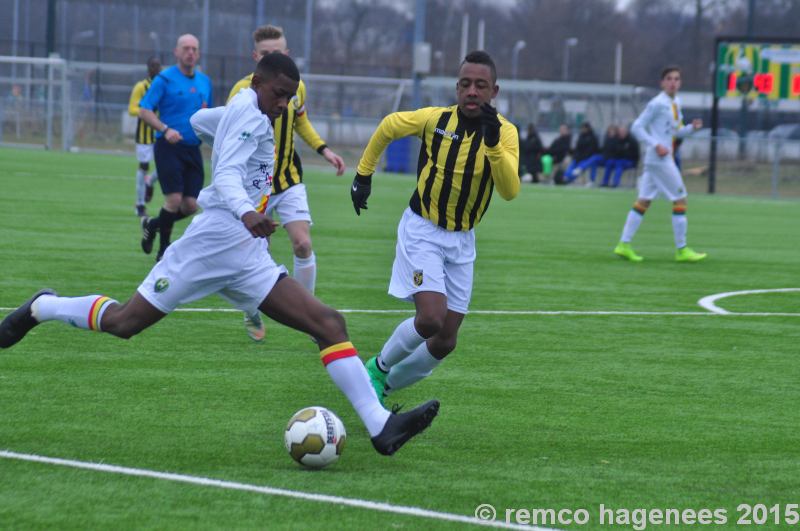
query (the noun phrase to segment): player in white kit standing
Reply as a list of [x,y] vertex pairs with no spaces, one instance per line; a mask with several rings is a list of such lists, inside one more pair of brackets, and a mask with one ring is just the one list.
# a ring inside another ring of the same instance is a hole
[[178,306],[217,293],[241,311],[252,312],[259,310],[276,321],[311,335],[317,340],[322,362],[338,388],[346,395],[368,430],[374,447],[380,454],[391,455],[412,437],[428,427],[438,412],[439,402],[432,400],[406,413],[390,413],[382,407],[354,347],[348,338],[344,320],[339,313],[319,301],[272,259],[268,250],[267,237],[274,232],[277,224],[265,214],[271,189],[275,146],[271,122],[285,111],[298,86],[299,73],[293,59],[281,54],[269,54],[259,61],[250,89],[243,90],[225,107],[201,110],[192,117],[192,127],[200,134],[214,139],[212,158],[212,183],[199,193],[198,202],[204,211],[193,220],[182,237],[166,249],[163,259],[155,265],[131,299],[122,304],[106,296],[60,297],[52,290],[42,290],[0,322],[0,348],[8,348],[20,341],[30,329],[44,321],[58,320],[80,328],[105,332],[123,338],[129,338],[159,321]]
[[691,124],[684,125],[680,102],[677,94],[681,85],[681,75],[678,66],[668,66],[662,70],[661,79],[662,92],[650,101],[644,110],[634,123],[631,130],[636,137],[646,148],[644,160],[644,172],[640,180],[638,197],[627,217],[620,241],[614,250],[615,254],[633,262],[641,262],[644,258],[635,253],[630,243],[639,227],[646,211],[654,198],[661,194],[673,203],[672,222],[676,249],[675,260],[679,262],[697,262],[706,258],[708,254],[696,252],[687,246],[686,238],[688,225],[686,216],[687,204],[687,192],[674,158],[677,138],[682,138],[702,127],[702,120],[694,119]]

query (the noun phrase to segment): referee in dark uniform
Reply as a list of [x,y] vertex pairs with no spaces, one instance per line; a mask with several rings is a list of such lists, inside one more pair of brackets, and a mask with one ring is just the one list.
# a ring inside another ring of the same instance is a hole
[[210,78],[195,68],[199,58],[199,40],[191,34],[179,36],[174,53],[177,63],[158,74],[140,104],[139,116],[157,131],[154,152],[156,166],[162,191],[165,197],[164,205],[157,217],[142,219],[143,238],[141,242],[142,250],[147,254],[151,254],[156,233],[160,234],[160,244],[156,259],[160,260],[169,245],[172,229],[175,222],[193,214],[197,209],[196,199],[203,185],[204,177],[203,163],[199,147],[201,142],[191,127],[190,117],[201,108],[209,107],[213,99]]

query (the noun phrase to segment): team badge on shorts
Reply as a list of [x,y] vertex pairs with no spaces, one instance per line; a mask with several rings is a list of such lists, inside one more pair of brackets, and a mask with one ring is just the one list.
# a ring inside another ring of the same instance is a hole
[[413,275],[413,281],[414,285],[418,287],[422,285],[424,278],[423,274],[423,270],[419,269],[418,270],[414,270]]
[[155,287],[154,288],[156,293],[161,293],[165,291],[169,288],[169,282],[167,278],[161,278],[158,279],[155,283]]

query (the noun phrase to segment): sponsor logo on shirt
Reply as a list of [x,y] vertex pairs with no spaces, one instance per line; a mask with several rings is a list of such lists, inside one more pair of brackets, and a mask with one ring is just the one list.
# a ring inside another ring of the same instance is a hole
[[453,132],[447,131],[439,128],[435,128],[434,131],[435,133],[440,135],[451,139],[452,140],[459,140],[459,135]]

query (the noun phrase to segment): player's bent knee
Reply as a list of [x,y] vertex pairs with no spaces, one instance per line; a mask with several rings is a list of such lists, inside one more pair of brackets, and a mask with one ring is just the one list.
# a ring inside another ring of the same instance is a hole
[[311,255],[312,249],[311,239],[304,239],[293,242],[293,249],[294,255],[300,258],[307,258]]
[[315,320],[318,324],[320,328],[315,335],[318,339],[327,344],[336,344],[347,340],[346,322],[343,316],[337,311],[326,306],[325,309]]
[[147,172],[149,169],[149,163],[147,162],[141,162],[143,163],[139,163],[139,168],[144,171]]
[[429,338],[434,336],[444,327],[445,315],[438,315],[435,313],[425,313],[417,315],[414,324],[417,331],[423,338]]

